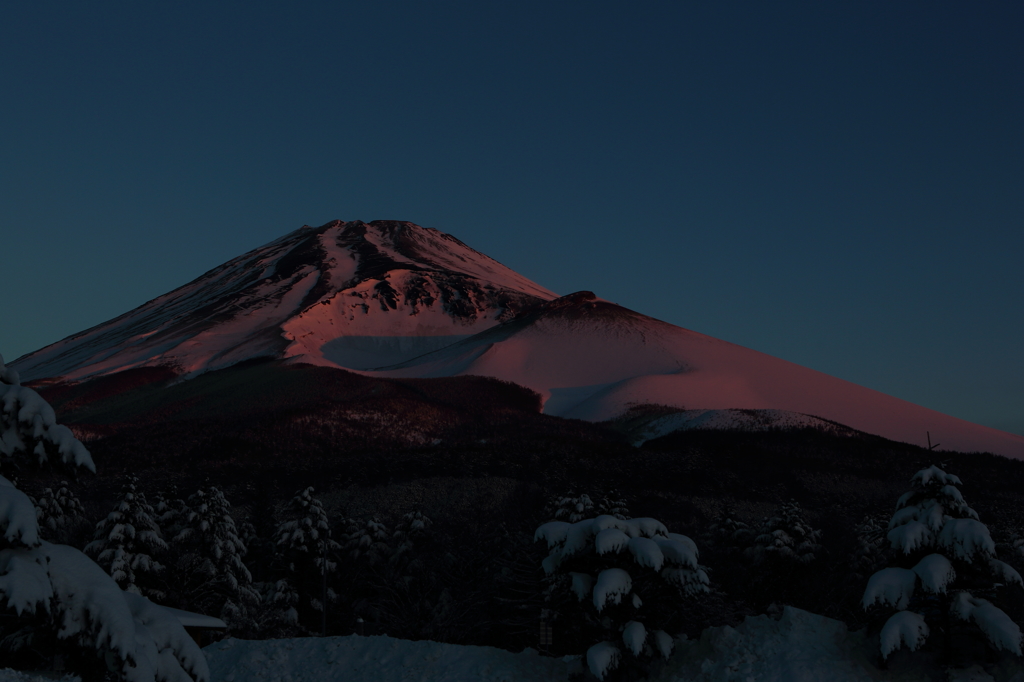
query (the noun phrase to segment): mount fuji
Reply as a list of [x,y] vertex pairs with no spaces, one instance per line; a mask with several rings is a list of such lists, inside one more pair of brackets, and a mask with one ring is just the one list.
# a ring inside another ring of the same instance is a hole
[[[786,425],[815,426],[825,420],[894,440],[922,444],[928,431],[950,450],[986,451],[1024,460],[1024,437],[973,424],[765,354],[656,320],[582,291],[561,298],[441,231],[397,221],[334,221],[317,228],[305,227],[230,261],[191,282],[114,319],[11,362],[26,381],[73,382],[141,367],[163,367],[182,379],[260,357],[327,366],[380,377],[419,378],[483,375],[529,387],[541,396],[545,414],[596,421],[615,418],[645,405],[657,406],[663,424],[675,414],[677,423],[729,423],[727,416],[755,410]],[[694,420],[694,414],[718,416]]]
[[316,229],[307,226],[219,266],[187,284],[118,317],[18,359],[14,364],[26,381],[53,378],[76,380],[142,367],[164,366],[185,377],[260,357],[289,358],[352,369],[366,369],[399,362],[445,346],[509,319],[522,309],[557,296],[443,232],[398,221],[350,222],[334,221]]

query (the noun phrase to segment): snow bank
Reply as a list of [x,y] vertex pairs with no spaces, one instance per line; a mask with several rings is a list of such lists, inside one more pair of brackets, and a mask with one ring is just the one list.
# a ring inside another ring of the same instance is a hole
[[485,682],[566,682],[576,657],[564,659],[543,657],[531,650],[516,654],[489,647],[461,646],[425,641],[405,641],[385,636],[305,638],[259,641],[228,639],[204,649],[210,664],[212,682],[291,682],[301,680],[316,680],[320,682],[412,682],[416,681]]
[[749,617],[736,628],[726,626],[706,629],[699,640],[681,642],[660,678],[668,682],[715,682],[756,680],[760,682],[857,682],[890,679],[871,663],[872,647],[861,633],[848,633],[845,625],[841,622],[786,606],[779,621],[766,616]]
[[46,676],[34,675],[10,669],[0,669],[0,682],[54,682],[55,679],[59,679],[65,682],[81,682],[79,677],[69,675],[61,678],[57,678]]
[[[303,680],[361,682],[410,682],[414,681],[477,682],[566,681],[571,673],[582,671],[587,664],[581,657],[548,658],[529,650],[516,654],[489,647],[461,646],[424,641],[404,641],[384,636],[362,636],[255,641],[228,639],[203,649],[210,663],[211,682],[297,682]],[[677,640],[670,659],[650,678],[650,682],[822,682],[916,682],[935,678],[936,671],[914,667],[913,659],[884,671],[877,666],[877,643],[860,632],[849,633],[842,622],[786,606],[779,621],[766,616],[749,617],[737,627],[707,628],[699,640]],[[979,666],[965,671],[948,671],[950,679],[991,679]],[[647,633],[647,639],[667,653],[673,642],[663,632]],[[606,642],[603,649],[593,651],[594,663],[601,663],[618,645]],[[37,682],[29,678],[0,678],[0,682]],[[622,643],[628,646],[635,644],[628,635]]]

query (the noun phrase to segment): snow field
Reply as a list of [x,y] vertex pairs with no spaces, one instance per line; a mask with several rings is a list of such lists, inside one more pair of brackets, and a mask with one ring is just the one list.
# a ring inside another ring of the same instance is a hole
[[921,670],[910,676],[880,670],[873,664],[874,646],[862,633],[849,633],[843,622],[786,606],[779,621],[765,615],[748,617],[736,628],[726,626],[707,628],[699,639],[678,644],[675,653],[657,679],[667,682],[745,682],[749,680],[760,682],[856,682],[929,679],[921,675]]
[[[681,428],[737,428],[757,430],[773,426],[818,428],[835,432],[832,420],[849,428],[895,440],[923,445],[923,433],[941,433],[946,448],[967,452],[988,451],[1015,458],[1024,458],[1024,437],[973,424],[771,356],[653,319],[597,298],[574,307],[552,304],[543,312],[494,327],[465,340],[398,365],[378,369],[379,376],[404,378],[473,375],[494,377],[530,388],[543,396],[545,414],[590,421],[616,419],[635,405],[652,404],[678,408],[679,413],[652,427],[651,435],[637,434],[644,440]],[[756,411],[756,417],[738,410]]]
[[57,679],[67,682],[81,682],[80,677],[69,675],[59,678],[30,674],[10,669],[0,669],[0,682],[53,682]]
[[542,656],[530,649],[517,654],[490,647],[462,646],[426,641],[407,641],[384,636],[352,637],[305,638],[257,641],[230,639],[208,646],[205,651],[211,667],[211,682],[240,682],[254,680],[265,682],[298,682],[302,680],[329,682],[407,682],[424,681],[477,682],[566,681],[574,661]]
[[[749,617],[736,628],[727,626],[707,628],[698,640],[677,640],[672,657],[651,676],[650,682],[921,682],[932,679],[983,682],[1024,682],[1024,671],[998,667],[987,670],[977,665],[965,670],[940,671],[929,667],[926,659],[908,655],[901,664],[882,671],[876,664],[878,644],[861,632],[850,633],[842,622],[787,606],[778,620],[763,615]],[[260,641],[226,640],[204,648],[211,670],[211,682],[299,682],[303,680],[361,682],[474,682],[567,681],[570,675],[583,669],[581,657],[554,658],[541,656],[531,649],[517,654],[490,647],[462,646],[425,641],[404,641],[385,636],[351,637],[308,638]],[[36,682],[30,678],[0,676],[0,682]]]

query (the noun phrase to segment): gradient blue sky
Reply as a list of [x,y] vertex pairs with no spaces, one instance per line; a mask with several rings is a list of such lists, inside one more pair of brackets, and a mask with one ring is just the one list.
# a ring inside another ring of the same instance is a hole
[[8,360],[115,316],[301,225],[335,219],[402,219],[444,230],[560,294],[583,289],[663,320],[766,352],[962,418],[1024,435],[1024,5],[1018,2],[692,3],[475,2],[340,3],[188,2],[5,3],[0,10],[0,244],[4,278],[0,307],[0,350]]

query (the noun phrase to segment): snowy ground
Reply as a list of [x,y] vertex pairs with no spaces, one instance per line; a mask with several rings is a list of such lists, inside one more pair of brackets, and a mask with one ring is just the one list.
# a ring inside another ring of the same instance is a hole
[[302,681],[351,682],[473,681],[478,682],[563,681],[568,678],[571,662],[541,656],[531,651],[515,654],[495,648],[451,645],[427,641],[404,641],[385,636],[308,638],[262,641],[225,640],[204,649],[210,663],[212,682],[239,682],[253,680],[264,682],[298,682]]
[[65,682],[81,682],[80,678],[75,676],[57,677],[51,677],[28,674],[9,669],[0,669],[0,682],[52,682],[55,680],[62,680]]
[[[1024,675],[1019,666],[955,671],[948,675],[921,667],[919,658],[895,656],[886,672],[875,666],[874,645],[860,633],[848,633],[844,623],[788,607],[777,621],[767,616],[749,617],[741,626],[708,628],[698,640],[678,642],[671,660],[651,679],[660,682],[822,682],[923,682],[930,680],[1024,682]],[[262,641],[226,640],[205,648],[214,682],[238,682],[256,680],[267,682],[299,682],[303,680],[365,682],[395,682],[418,681],[474,682],[565,681],[572,672],[581,670],[579,660],[543,657],[531,650],[516,654],[497,649],[399,640],[384,636],[365,637],[353,636]]]
[[[843,623],[786,606],[779,620],[766,616],[748,617],[741,626],[708,628],[699,639],[677,642],[675,653],[652,677],[650,682],[933,682],[1024,682],[1024,667],[1010,660],[984,670],[979,665],[967,670],[942,671],[924,664],[920,656],[898,653],[891,659],[888,671],[875,666],[875,644],[860,633],[848,633]],[[205,648],[210,665],[212,682],[427,682],[563,682],[582,666],[577,657],[557,658],[544,657],[531,650],[516,654],[495,648],[451,645],[426,641],[412,642],[381,635],[251,641],[228,639]],[[51,679],[0,669],[0,682],[47,682]]]

